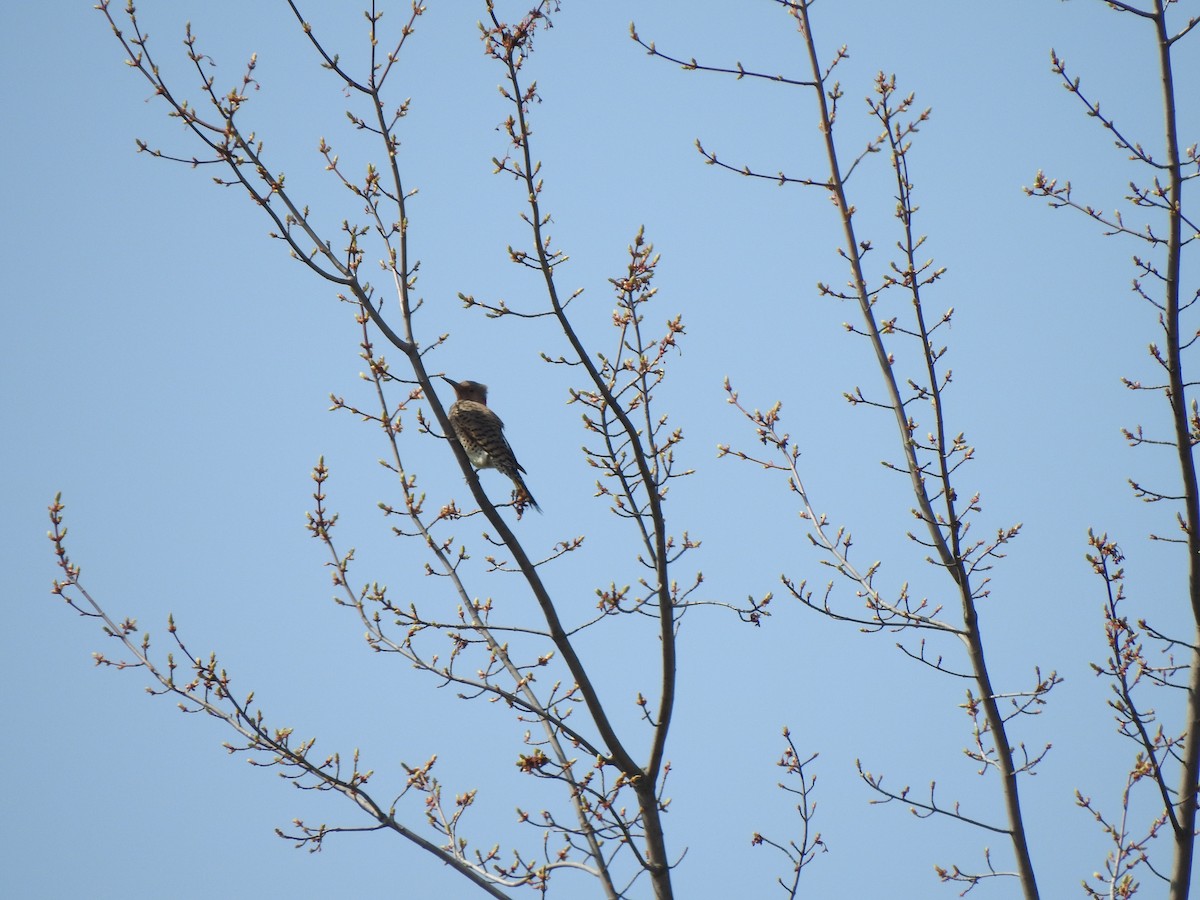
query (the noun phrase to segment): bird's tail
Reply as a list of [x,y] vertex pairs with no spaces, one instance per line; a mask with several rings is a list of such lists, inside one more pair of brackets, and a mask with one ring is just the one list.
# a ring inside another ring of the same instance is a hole
[[526,503],[540,514],[542,513],[541,508],[524,482],[519,473],[515,473],[512,479],[518,490],[518,503],[522,504]]

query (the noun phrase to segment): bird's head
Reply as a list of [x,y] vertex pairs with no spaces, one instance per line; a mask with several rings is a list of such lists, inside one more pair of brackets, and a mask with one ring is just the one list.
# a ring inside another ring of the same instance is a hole
[[487,386],[481,383],[468,380],[457,382],[443,375],[442,379],[448,383],[454,388],[458,400],[465,400],[477,402],[486,405],[487,391]]

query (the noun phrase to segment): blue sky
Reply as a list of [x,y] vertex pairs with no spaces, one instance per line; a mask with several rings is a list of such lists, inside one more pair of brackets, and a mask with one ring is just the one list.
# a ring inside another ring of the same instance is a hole
[[[372,430],[329,410],[329,394],[362,395],[353,312],[282,250],[247,200],[199,172],[134,153],[134,137],[189,156],[194,150],[129,68],[100,14],[85,4],[12,4],[0,18],[6,100],[3,379],[11,424],[3,454],[12,487],[5,520],[3,748],[12,770],[0,856],[13,896],[330,896],[348,891],[448,897],[465,887],[436,862],[382,834],[344,836],[313,857],[272,835],[292,819],[363,825],[344,800],[300,792],[221,750],[229,734],[143,694],[141,674],[94,670],[89,655],[107,639],[54,601],[46,505],[63,491],[74,559],[110,614],[136,617],[163,650],[168,612],[197,653],[213,650],[273,719],[344,753],[357,746],[385,782],[436,751],[448,792],[481,787],[473,841],[537,842],[512,826],[512,807],[540,802],[513,770],[523,727],[495,707],[464,703],[399,662],[368,652],[355,622],[332,604],[323,551],[304,531],[312,464],[324,453],[344,541],[359,548],[359,573],[437,604],[417,547],[391,538],[375,504],[397,494],[377,464],[383,446]],[[800,175],[822,171],[811,96],[793,88],[686,73],[648,57],[628,39],[629,22],[667,53],[804,77],[802,47],[772,2],[566,3],[530,63],[543,99],[532,119],[556,243],[570,255],[561,283],[586,290],[575,307],[582,332],[600,348],[610,342],[608,285],[640,224],[663,255],[651,323],[681,314],[688,329],[660,398],[687,438],[678,454],[697,475],[675,483],[667,509],[673,526],[705,541],[678,574],[703,570],[707,598],[734,601],[776,590],[775,615],[757,630],[713,610],[688,614],[681,642],[681,697],[671,744],[671,847],[690,850],[678,873],[679,896],[769,896],[782,861],[748,843],[753,830],[784,838],[798,823],[774,785],[784,723],[803,750],[819,750],[818,825],[832,849],[804,876],[811,896],[956,896],[933,878],[933,863],[979,867],[987,835],[871,806],[852,761],[916,788],[933,778],[985,816],[999,808],[994,782],[978,780],[960,750],[970,738],[959,686],[905,660],[889,635],[865,636],[787,603],[778,577],[826,579],[781,480],[715,455],[717,443],[754,444],[720,388],[727,374],[752,407],[780,401],[816,505],[853,530],[863,559],[884,559],[883,583],[944,597],[946,588],[903,535],[911,520],[904,482],[878,465],[897,456],[890,419],[846,406],[841,392],[878,383],[866,346],[840,329],[855,310],[817,296],[815,282],[844,283],[833,208],[819,192],[753,183],[702,165],[694,139],[731,162]],[[982,608],[995,681],[1009,691],[1028,685],[1035,664],[1065,677],[1043,716],[1020,724],[1018,738],[1055,747],[1023,795],[1044,896],[1067,896],[1104,861],[1104,839],[1072,799],[1076,787],[1114,810],[1128,757],[1087,661],[1103,658],[1100,585],[1083,561],[1087,527],[1114,532],[1128,551],[1131,601],[1165,632],[1183,623],[1180,554],[1143,536],[1174,529],[1171,511],[1136,502],[1125,479],[1173,484],[1168,454],[1127,449],[1119,428],[1166,423],[1162,399],[1125,391],[1118,377],[1153,378],[1145,346],[1158,337],[1152,312],[1129,292],[1134,248],[1021,194],[1039,169],[1071,181],[1097,207],[1117,207],[1134,171],[1048,70],[1052,46],[1121,125],[1156,147],[1158,98],[1149,30],[1093,1],[1017,0],[1001,4],[860,1],[818,5],[816,35],[826,57],[845,43],[841,145],[851,153],[875,132],[862,104],[877,70],[893,73],[934,115],[918,136],[912,171],[928,252],[950,271],[928,298],[935,311],[952,306],[950,422],[978,448],[961,490],[982,491],[981,531],[1025,523]],[[483,57],[475,26],[484,4],[432,2],[402,60],[393,99],[413,98],[402,139],[427,336],[451,333],[433,369],[486,382],[546,514],[519,523],[533,547],[586,532],[588,548],[555,574],[562,605],[588,615],[598,586],[635,579],[634,551],[594,493],[577,407],[565,405],[570,374],[539,361],[564,349],[548,326],[489,320],[461,308],[459,291],[526,306],[540,302],[536,280],[506,261],[505,246],[526,246],[519,190],[490,165],[504,149],[499,69]],[[357,172],[372,151],[344,126],[344,99],[281,4],[146,2],[138,9],[165,70],[194,94],[179,40],[189,17],[224,86],[256,51],[260,85],[247,110],[277,170],[332,231],[357,209],[324,171],[315,147],[323,135]],[[632,719],[632,696],[653,686],[652,637],[625,628],[581,641],[605,693]],[[886,159],[880,156],[852,182],[861,233],[887,248],[894,240]],[[360,65],[364,24],[356,3],[335,3],[312,20],[350,66]],[[432,497],[467,495],[442,446],[413,443]],[[516,618],[529,612],[513,582],[479,580]],[[1179,49],[1177,85],[1200,83],[1196,37]],[[1195,105],[1183,108],[1186,143],[1195,139]],[[978,891],[1008,897],[1007,883]]]

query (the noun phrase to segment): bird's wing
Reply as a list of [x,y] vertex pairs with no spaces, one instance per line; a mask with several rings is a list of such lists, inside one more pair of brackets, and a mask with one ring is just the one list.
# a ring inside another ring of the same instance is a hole
[[504,425],[501,419],[491,408],[473,401],[462,401],[459,405],[459,416],[463,422],[463,427],[481,443],[491,457],[505,457],[513,462],[518,471],[524,472],[503,432]]

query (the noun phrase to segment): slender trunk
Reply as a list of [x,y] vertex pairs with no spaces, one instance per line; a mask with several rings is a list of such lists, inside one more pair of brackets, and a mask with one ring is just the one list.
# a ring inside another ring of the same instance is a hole
[[969,582],[964,575],[960,588],[965,599],[963,603],[966,634],[964,638],[980,693],[986,719],[998,757],[998,768],[1002,778],[1005,806],[1018,873],[1025,900],[1039,900],[1039,892],[1024,827],[1015,768],[1011,748],[1008,743],[1005,725],[992,689],[974,603],[970,596]]
[[1182,172],[1180,163],[1170,39],[1164,1],[1155,0],[1155,16],[1163,97],[1166,153],[1169,182],[1167,198],[1170,207],[1165,280],[1164,326],[1166,331],[1166,357],[1171,409],[1184,496],[1189,598],[1196,626],[1196,632],[1189,681],[1184,745],[1176,811],[1175,850],[1170,883],[1170,900],[1185,900],[1190,894],[1196,831],[1198,781],[1200,777],[1200,497],[1193,454],[1181,357],[1182,345],[1180,326],[1180,281],[1182,242]]
[[[860,245],[854,231],[852,207],[847,199],[833,136],[823,77],[810,27],[807,0],[801,0],[795,11],[806,42],[820,106],[822,127],[830,169],[830,189],[842,220],[845,237],[845,252],[853,273],[853,283],[896,418],[919,512],[929,531],[931,541],[945,567],[955,581],[963,602],[964,635],[975,679],[979,687],[986,720],[997,754],[1011,841],[1025,900],[1036,900],[1040,898],[1022,819],[1016,773],[1004,723],[991,686],[970,581],[956,547],[952,549],[938,527],[938,518],[932,508],[914,446],[909,434],[902,400],[894,371],[876,322],[862,267]],[[950,512],[951,534],[955,533],[955,516]]]

